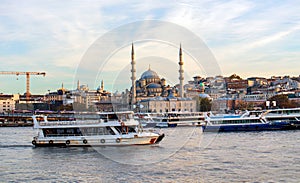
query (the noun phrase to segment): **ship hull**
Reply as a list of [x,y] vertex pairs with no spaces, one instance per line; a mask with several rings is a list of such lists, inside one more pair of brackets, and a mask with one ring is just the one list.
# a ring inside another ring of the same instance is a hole
[[219,125],[210,125],[202,126],[203,130],[203,132],[229,132],[248,131],[266,131],[285,130],[292,130],[296,129],[295,127],[286,122],[278,122],[276,123],[271,123],[253,124],[243,124],[225,125],[227,124]]
[[64,138],[56,139],[46,138],[38,139],[40,138],[35,138],[32,142],[32,144],[36,147],[72,147],[93,146],[117,146],[138,145],[146,145],[157,144],[164,138],[164,134],[161,134],[163,135],[141,137],[125,138],[112,138],[108,139],[100,138],[92,138],[76,139]]

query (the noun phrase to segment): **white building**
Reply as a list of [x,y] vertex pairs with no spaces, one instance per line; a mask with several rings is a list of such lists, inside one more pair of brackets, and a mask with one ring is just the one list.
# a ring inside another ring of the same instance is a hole
[[192,98],[185,98],[173,97],[175,96],[171,93],[168,97],[158,97],[142,100],[140,102],[140,106],[143,106],[139,108],[140,113],[141,112],[160,112],[158,113],[175,111],[181,112],[185,111],[190,112],[196,112],[196,101],[191,99]]
[[19,95],[17,94],[9,95],[5,95],[1,94],[0,97],[0,111],[1,113],[15,110],[15,104],[18,99],[19,101]]

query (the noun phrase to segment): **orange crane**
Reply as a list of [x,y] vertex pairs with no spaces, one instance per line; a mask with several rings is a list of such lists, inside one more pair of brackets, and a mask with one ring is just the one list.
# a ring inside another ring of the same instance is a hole
[[45,76],[47,74],[44,72],[25,72],[9,71],[0,71],[0,74],[5,75],[18,75],[16,76],[22,75],[26,75],[26,100],[29,101],[30,97],[30,75],[41,75]]

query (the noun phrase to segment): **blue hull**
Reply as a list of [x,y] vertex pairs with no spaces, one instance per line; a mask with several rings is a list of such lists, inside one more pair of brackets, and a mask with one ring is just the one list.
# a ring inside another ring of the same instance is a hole
[[208,125],[206,126],[202,126],[204,132],[228,132],[247,131],[264,131],[283,130],[292,130],[297,129],[289,123],[285,122],[276,122],[278,123],[262,124],[249,124],[231,125],[216,125],[212,126]]
[[168,127],[177,127],[177,124],[171,123],[173,124],[168,124]]

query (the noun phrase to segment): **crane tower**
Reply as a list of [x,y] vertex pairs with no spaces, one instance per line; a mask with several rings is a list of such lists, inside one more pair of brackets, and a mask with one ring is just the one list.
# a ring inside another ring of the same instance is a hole
[[22,75],[26,75],[26,100],[29,101],[30,97],[30,75],[40,75],[44,76],[47,74],[44,72],[25,72],[9,71],[0,71],[0,74],[3,75],[18,75],[16,76]]

